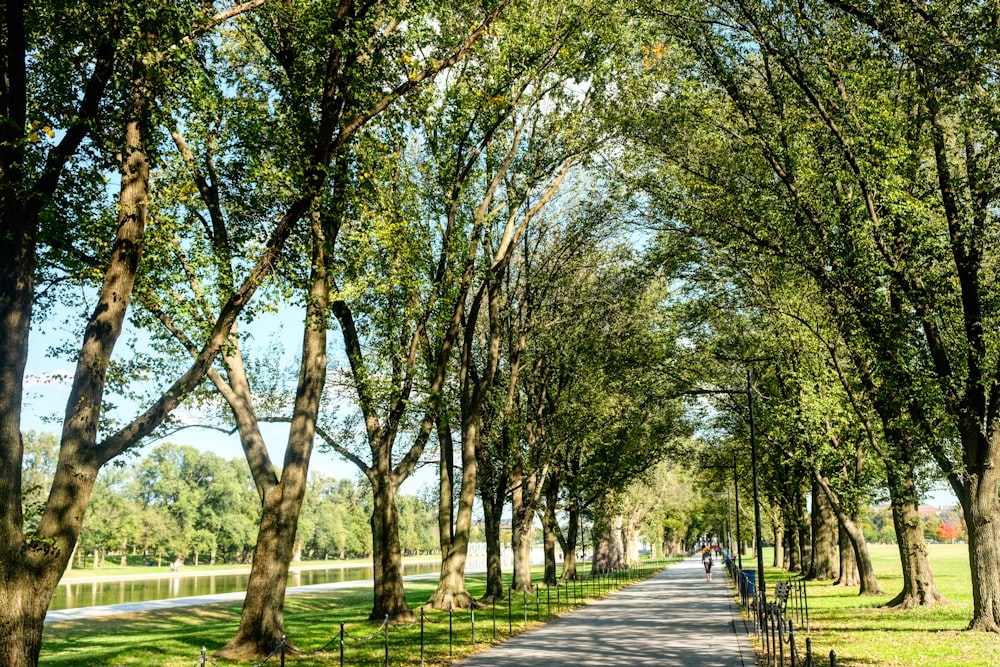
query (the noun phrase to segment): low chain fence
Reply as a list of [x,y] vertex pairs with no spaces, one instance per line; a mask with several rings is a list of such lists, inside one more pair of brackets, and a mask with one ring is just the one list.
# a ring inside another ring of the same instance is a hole
[[[416,619],[409,623],[390,623],[388,617],[375,628],[369,620],[339,622],[324,645],[308,651],[292,645],[284,635],[276,647],[263,659],[249,667],[292,664],[300,657],[327,653],[330,665],[342,667],[360,665],[423,665],[430,659],[454,658],[457,649],[501,641],[554,617],[598,599],[663,570],[668,561],[646,561],[627,569],[593,574],[549,586],[536,585],[532,592],[508,589],[506,599],[471,609],[438,610],[419,608]],[[195,667],[224,667],[232,663],[212,661],[207,647],[203,647]]]
[[[740,569],[728,553],[725,557],[725,565],[736,589],[743,615],[752,622],[752,630],[755,636],[766,667],[820,667],[825,663],[832,667],[837,665],[837,652],[832,649],[826,657],[814,655],[809,629],[809,613],[807,589],[804,580],[791,578],[775,583],[771,600],[766,599],[765,591],[757,589],[754,572]],[[804,643],[798,637],[804,633]]]

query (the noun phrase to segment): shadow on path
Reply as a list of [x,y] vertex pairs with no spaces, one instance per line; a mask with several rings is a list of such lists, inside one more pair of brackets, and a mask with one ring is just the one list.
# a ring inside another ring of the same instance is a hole
[[722,567],[714,568],[714,581],[706,582],[700,558],[690,558],[648,579],[628,587],[606,598],[556,619],[544,626],[522,634],[458,663],[465,667],[535,666],[544,667],[566,667],[580,665],[622,665],[653,664],[669,667],[679,666],[750,667],[757,663]]

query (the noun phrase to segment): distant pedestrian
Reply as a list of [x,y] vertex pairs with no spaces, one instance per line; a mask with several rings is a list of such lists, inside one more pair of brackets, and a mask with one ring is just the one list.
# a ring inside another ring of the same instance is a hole
[[712,576],[711,572],[713,563],[712,554],[710,549],[707,548],[702,551],[702,559],[706,574],[706,581],[711,582],[712,580]]

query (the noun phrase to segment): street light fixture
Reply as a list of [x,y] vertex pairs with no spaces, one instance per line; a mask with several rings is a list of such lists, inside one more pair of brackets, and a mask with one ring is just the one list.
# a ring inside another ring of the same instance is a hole
[[[706,468],[725,469],[731,469],[733,474],[734,493],[735,503],[735,541],[730,532],[730,547],[735,546],[738,566],[742,571],[742,564],[740,538],[741,533],[739,495],[738,484],[738,472],[735,453],[734,455],[732,465],[728,466],[702,466]],[[727,490],[727,514],[728,512],[728,500],[729,496]]]
[[[691,390],[684,393],[691,395],[702,395],[719,394],[730,395],[741,394],[747,396],[748,406],[748,422],[750,438],[754,507],[756,556],[757,564],[757,585],[760,592],[762,604],[766,603],[764,570],[761,535],[762,536],[760,507],[756,440],[751,372],[748,367],[746,374],[746,389],[707,389]],[[739,534],[739,526],[738,499],[737,502],[737,537]],[[737,552],[739,557],[739,548],[737,544]],[[742,570],[742,564],[740,559],[740,567]]]

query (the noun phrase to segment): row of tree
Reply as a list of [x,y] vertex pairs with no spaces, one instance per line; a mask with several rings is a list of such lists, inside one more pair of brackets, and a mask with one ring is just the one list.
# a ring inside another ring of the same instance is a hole
[[[86,555],[94,567],[114,553],[123,566],[128,556],[142,555],[142,561],[171,562],[177,559],[190,563],[250,563],[261,509],[244,459],[227,460],[213,453],[167,443],[155,447],[137,461],[105,471],[98,480],[76,549],[76,566],[80,568]],[[359,558],[371,556],[371,494],[369,485],[312,473],[299,522],[294,560]],[[57,442],[53,434],[28,432],[25,436],[25,520],[28,527],[38,522],[57,459]],[[406,554],[428,554],[438,550],[434,506],[414,496],[398,497],[401,546]]]
[[[906,606],[939,603],[918,510],[922,493],[944,478],[959,501],[968,535],[974,609],[970,629],[1000,631],[1000,409],[1000,347],[996,332],[1000,287],[996,277],[998,126],[996,16],[987,4],[834,1],[766,2],[715,0],[704,3],[676,3],[655,14],[661,37],[646,49],[643,67],[660,75],[659,98],[633,127],[648,159],[641,180],[669,223],[659,226],[664,239],[686,236],[699,251],[692,268],[690,309],[696,313],[696,345],[703,354],[697,370],[720,387],[742,387],[746,368],[752,370],[763,495],[774,525],[780,563],[813,576],[859,582],[861,594],[879,592],[859,520],[862,506],[888,498],[904,575],[904,588],[891,604]],[[731,466],[734,452],[745,477],[749,419],[744,395],[732,394],[716,402],[715,424],[743,445],[718,434],[709,450],[708,463]]]
[[[423,463],[438,470],[437,529],[443,567],[431,605],[469,607],[464,575],[475,499],[482,503],[489,567],[487,596],[500,596],[500,524],[510,504],[515,588],[529,588],[532,523],[541,516],[547,555],[546,581],[555,581],[555,542],[567,555],[562,576],[574,576],[580,519],[586,513],[595,528],[595,568],[622,567],[634,553],[641,516],[659,516],[659,540],[674,549],[708,516],[703,502],[687,501],[676,470],[653,474],[664,458],[746,475],[748,434],[760,437],[764,498],[790,566],[821,576],[854,557],[863,593],[877,590],[857,518],[860,507],[883,488],[891,501],[906,583],[900,604],[927,604],[937,599],[916,512],[930,457],[959,496],[968,529],[975,609],[972,628],[1000,630],[998,456],[993,241],[995,57],[988,8],[955,9],[950,3],[754,2],[529,2],[257,1],[228,7],[161,2],[6,3],[0,144],[0,586],[0,661],[19,667],[37,663],[47,602],[76,545],[99,471],[141,443],[183,425],[172,416],[180,406],[240,438],[260,509],[250,581],[237,636],[219,653],[227,657],[265,656],[281,640],[286,573],[299,545],[312,451],[317,442],[354,464],[370,488],[375,620],[412,618],[403,593],[400,486]],[[89,306],[55,350],[75,362],[52,482],[34,522],[25,521],[22,422],[28,340],[83,297]],[[749,366],[761,410],[752,433],[739,392],[716,402],[708,447],[690,444],[685,395],[740,385]],[[301,325],[299,346],[255,340],[259,321],[278,310]],[[288,425],[283,461],[272,462],[262,426],[269,421]],[[688,503],[654,504],[658,488]]]
[[[516,587],[532,586],[528,560],[534,517],[542,514],[553,580],[555,541],[575,555],[581,513],[592,511],[600,540],[599,568],[620,567],[636,542],[635,521],[625,522],[617,491],[668,453],[681,429],[675,390],[660,372],[678,340],[657,305],[669,297],[669,269],[634,252],[634,204],[612,179],[621,130],[614,117],[618,74],[631,68],[631,6],[586,2],[249,2],[229,7],[166,1],[137,3],[9,3],[4,6],[3,114],[0,136],[0,569],[1,661],[12,666],[36,665],[48,600],[79,541],[99,472],[142,443],[184,425],[172,415],[182,406],[209,425],[239,434],[260,508],[249,585],[237,635],[219,654],[233,658],[268,654],[282,638],[285,580],[305,528],[310,456],[317,441],[354,463],[369,486],[374,576],[373,618],[411,619],[403,589],[400,485],[428,459],[439,469],[437,524],[442,560],[440,583],[430,605],[469,607],[463,574],[477,493],[484,506],[492,596],[500,595],[500,517],[511,502]],[[51,346],[74,363],[52,482],[34,514],[25,512],[22,422],[28,339],[65,316],[67,336]],[[255,342],[255,323],[276,310],[303,325],[297,352],[283,333],[278,346]],[[263,423],[288,424],[282,462],[271,461]],[[220,525],[190,534],[193,541],[222,540]],[[285,351],[295,358],[299,372],[286,378]]]

